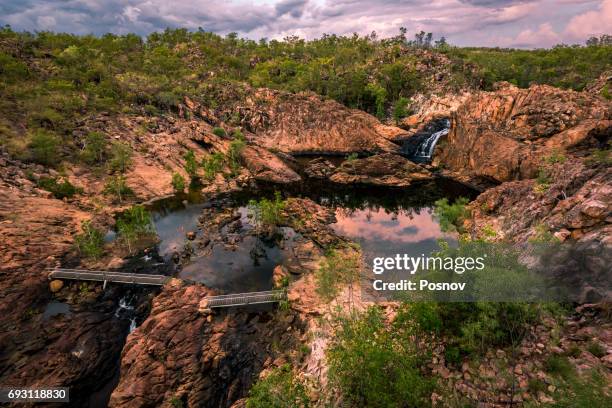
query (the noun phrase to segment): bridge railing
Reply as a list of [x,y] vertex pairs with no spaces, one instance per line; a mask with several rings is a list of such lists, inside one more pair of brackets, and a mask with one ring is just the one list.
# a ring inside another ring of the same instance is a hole
[[168,277],[164,275],[140,274],[107,271],[64,268],[53,268],[55,269],[50,269],[49,278],[54,279],[67,279],[93,281],[125,283],[148,285],[153,285],[162,286],[168,279]]
[[203,299],[203,306],[210,308],[228,307],[279,302],[286,299],[286,291],[282,290],[273,290],[269,291],[240,293],[224,295],[210,296]]

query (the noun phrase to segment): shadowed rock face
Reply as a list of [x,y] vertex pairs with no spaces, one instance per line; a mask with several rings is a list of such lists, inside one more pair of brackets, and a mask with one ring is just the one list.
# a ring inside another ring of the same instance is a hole
[[612,110],[609,102],[585,93],[566,91],[547,86],[533,86],[528,89],[519,89],[508,84],[501,84],[497,91],[478,93],[467,100],[452,116],[452,128],[446,140],[439,144],[438,152],[434,158],[434,164],[442,165],[449,170],[492,179],[499,182],[534,177],[543,157],[556,151],[580,154],[583,150],[601,145],[612,136]]
[[245,396],[260,372],[277,358],[273,342],[280,351],[296,347],[294,343],[303,329],[294,315],[279,316],[274,312],[258,312],[254,313],[235,311],[228,313],[220,311],[212,315],[199,313],[199,304],[203,297],[211,294],[210,290],[202,286],[184,286],[178,281],[173,281],[164,287],[161,294],[154,299],[150,316],[140,327],[129,336],[122,353],[121,379],[110,400],[110,407],[169,406],[174,401],[183,401],[184,406],[195,406],[226,407]]

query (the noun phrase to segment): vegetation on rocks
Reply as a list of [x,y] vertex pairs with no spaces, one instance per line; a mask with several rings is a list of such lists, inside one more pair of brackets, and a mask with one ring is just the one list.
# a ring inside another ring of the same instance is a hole
[[104,250],[104,236],[103,232],[95,228],[90,221],[84,221],[81,225],[82,233],[76,235],[75,240],[76,245],[81,255],[87,258],[99,259],[102,255]]
[[118,174],[109,178],[105,186],[104,192],[112,196],[121,204],[125,198],[134,194],[133,191],[127,184],[125,176]]
[[38,187],[51,192],[55,198],[62,199],[67,198],[71,198],[77,194],[82,193],[82,189],[75,186],[65,177],[41,177],[37,182]]
[[[0,108],[2,143],[12,146],[12,154],[48,164],[77,159],[81,152],[85,162],[100,161],[102,152],[97,145],[90,152],[93,137],[87,134],[75,137],[74,132],[89,115],[100,113],[135,113],[147,116],[176,111],[186,95],[212,109],[225,102],[219,97],[218,88],[239,90],[241,83],[295,92],[310,91],[332,98],[350,107],[358,108],[383,118],[392,117],[396,121],[410,110],[406,100],[418,92],[442,90],[449,91],[467,88],[490,87],[494,81],[507,80],[525,88],[534,81],[579,90],[609,67],[612,49],[608,41],[590,41],[588,46],[560,46],[547,50],[530,50],[463,48],[450,46],[446,41],[434,42],[432,34],[418,33],[411,41],[405,30],[391,38],[379,38],[375,33],[365,36],[346,36],[328,35],[312,40],[289,37],[283,40],[257,41],[239,38],[233,33],[223,36],[200,30],[168,29],[142,38],[133,34],[95,36],[45,32],[31,33],[14,31],[8,26],[0,29]],[[126,161],[120,160],[114,164],[124,172]],[[433,84],[431,71],[438,70],[437,81]],[[225,134],[224,130],[217,128],[214,133]],[[22,143],[29,138],[33,139],[31,144]]]
[[336,330],[327,354],[329,365],[329,376],[332,384],[339,388],[343,397],[350,406],[371,407],[393,407],[397,406],[416,407],[427,406],[431,393],[434,389],[435,382],[423,369],[428,354],[426,344],[415,344],[414,337],[419,327],[411,324],[412,318],[405,309],[400,312],[389,328],[381,311],[376,307],[370,307],[364,312],[357,315],[337,317]]
[[272,200],[268,199],[264,197],[259,200],[250,200],[248,206],[249,212],[253,219],[257,229],[262,227],[269,228],[275,228],[283,222],[284,218],[283,212],[287,202],[282,198],[281,193],[277,191]]
[[134,250],[138,249],[140,243],[146,244],[148,242],[147,238],[154,238],[156,234],[151,216],[147,210],[141,205],[135,205],[122,214],[117,221],[116,227],[118,232],[118,236],[120,240],[127,248],[129,253],[133,253]]
[[186,186],[186,182],[183,176],[175,171],[172,176],[172,181],[171,181],[173,189],[176,192],[184,192]]
[[295,375],[289,365],[284,365],[273,370],[255,384],[250,391],[246,404],[247,408],[287,408],[291,407],[304,408],[311,406],[305,387]]
[[444,198],[437,201],[435,203],[434,213],[438,220],[443,231],[448,231],[455,230],[461,232],[463,231],[463,221],[470,215],[466,206],[469,201],[467,198],[459,197],[453,204],[449,203],[448,199]]

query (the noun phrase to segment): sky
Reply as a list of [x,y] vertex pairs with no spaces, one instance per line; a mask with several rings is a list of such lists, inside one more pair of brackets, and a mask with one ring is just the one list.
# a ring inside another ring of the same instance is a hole
[[241,37],[279,39],[293,35],[309,39],[319,37],[324,33],[345,34],[368,34],[375,30],[380,38],[398,34],[400,27],[405,27],[411,34],[419,31],[432,32],[436,38],[444,35],[451,44],[463,46],[491,46],[527,48],[548,47],[561,43],[569,44],[582,43],[591,35],[612,34],[612,0],[0,0],[0,25],[8,24],[15,30],[41,31],[45,30],[98,35],[110,32],[117,34],[134,33],[144,35],[170,27],[182,27],[194,30],[201,28],[221,34],[237,32]]

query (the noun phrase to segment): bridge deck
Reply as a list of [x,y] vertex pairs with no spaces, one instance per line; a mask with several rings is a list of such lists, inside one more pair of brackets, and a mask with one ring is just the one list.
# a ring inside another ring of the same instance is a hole
[[49,274],[49,279],[67,279],[93,281],[110,282],[162,286],[170,277],[162,275],[141,274],[105,271],[56,268],[51,270]]
[[283,290],[272,290],[270,291],[254,292],[212,296],[207,297],[203,299],[203,305],[209,308],[214,308],[249,305],[279,302],[286,299],[286,292]]

